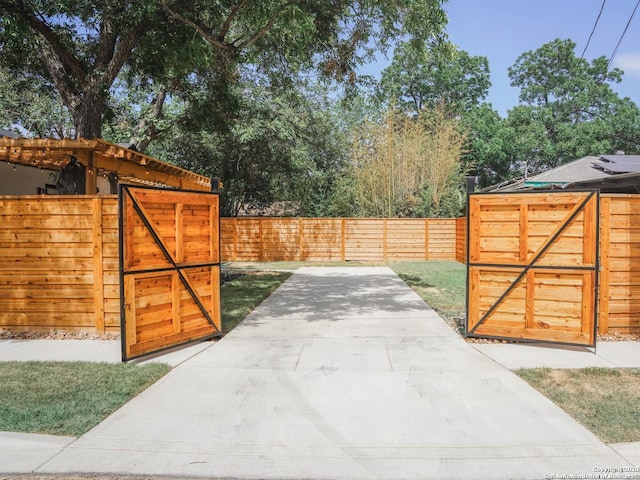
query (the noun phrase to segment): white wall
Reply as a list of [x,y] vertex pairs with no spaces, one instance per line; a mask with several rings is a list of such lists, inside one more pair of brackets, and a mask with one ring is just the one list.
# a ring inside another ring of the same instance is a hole
[[[20,165],[10,164],[6,162],[0,162],[0,195],[34,195],[38,194],[38,188],[45,189],[45,184],[54,184],[57,172],[48,170],[41,171],[39,168]],[[99,194],[109,194],[109,181],[100,175],[97,180]],[[54,189],[50,189],[48,194],[55,194],[58,192]]]

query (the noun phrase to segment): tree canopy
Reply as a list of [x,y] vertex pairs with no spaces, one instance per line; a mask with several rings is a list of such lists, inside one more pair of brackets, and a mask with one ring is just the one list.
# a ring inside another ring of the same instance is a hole
[[640,112],[635,104],[628,98],[621,98],[612,90],[611,85],[620,82],[623,74],[619,69],[608,70],[608,60],[602,56],[589,62],[574,55],[575,45],[574,41],[555,39],[536,50],[523,53],[509,70],[512,85],[520,88],[520,104],[509,112],[508,125],[515,130],[516,142],[512,147],[521,149],[518,155],[520,164],[530,172],[554,166],[588,155],[611,153],[616,150],[623,150],[629,153],[638,151],[639,144],[638,129]]
[[400,43],[396,48],[391,65],[382,72],[378,91],[378,95],[387,101],[396,103],[398,107],[417,113],[424,108],[433,108],[439,103],[447,106],[449,110],[457,113],[471,110],[487,97],[490,84],[489,64],[486,57],[474,56],[463,50],[456,50],[451,44],[439,45],[424,45],[414,41]]
[[[557,39],[521,55],[508,72],[513,86],[520,89],[519,101],[503,119],[487,101],[490,84],[489,59],[456,49],[443,31],[446,21],[442,0],[337,0],[329,2],[302,0],[223,0],[219,2],[174,0],[97,0],[0,0],[0,125],[38,136],[98,137],[132,144],[139,150],[206,175],[220,177],[224,184],[223,213],[272,212],[274,205],[287,205],[287,213],[305,215],[458,215],[461,204],[462,177],[466,171],[477,173],[482,187],[583,157],[614,152],[640,153],[640,109],[628,98],[621,98],[611,89],[624,75],[619,69],[610,70],[604,56],[590,61],[575,56],[575,42]],[[357,76],[358,67],[394,46],[394,57],[379,79]]]
[[158,10],[144,2],[113,2],[109,1],[89,2],[73,0],[57,1],[0,0],[0,9],[3,13],[0,19],[0,48],[2,63],[13,72],[26,74],[53,86],[73,118],[77,136],[91,138],[101,135],[102,116],[109,93],[109,89],[125,64],[131,59],[133,52],[147,34],[161,23]]
[[48,82],[54,87],[74,121],[77,137],[100,137],[102,123],[113,83],[127,64],[131,78],[140,77],[177,91],[194,75],[205,74],[209,85],[224,88],[235,79],[238,64],[250,64],[256,70],[271,75],[272,81],[283,81],[303,70],[316,67],[339,80],[353,81],[353,66],[363,61],[368,54],[400,35],[408,34],[425,39],[441,35],[446,19],[440,0],[379,0],[363,2],[354,0],[323,2],[272,0],[249,1],[245,0],[214,2],[102,0],[94,2],[74,0],[0,0],[0,56],[3,65],[13,72],[23,72]]

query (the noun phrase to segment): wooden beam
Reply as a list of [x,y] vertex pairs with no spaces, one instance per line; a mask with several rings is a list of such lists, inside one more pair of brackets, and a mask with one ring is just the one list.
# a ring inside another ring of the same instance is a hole
[[103,239],[102,232],[103,228],[102,213],[102,200],[97,198],[92,200],[93,214],[93,230],[92,234],[93,252],[93,273],[94,279],[93,283],[94,289],[95,323],[95,328],[97,333],[101,334],[105,333],[104,289],[103,252]]
[[178,274],[177,270],[172,276],[171,292],[172,306],[171,316],[173,329],[173,333],[176,334],[181,332],[181,303],[180,299],[183,286]]
[[222,332],[221,315],[221,308],[220,285],[220,267],[211,267],[211,293],[210,314],[213,321],[218,331]]
[[610,210],[612,198],[601,198],[600,203],[600,230],[599,245],[600,265],[599,280],[598,319],[598,331],[601,335],[607,333],[609,326],[610,292],[610,259],[611,219]]
[[519,230],[519,258],[520,262],[525,263],[528,261],[528,206],[529,205],[525,204],[520,205]]
[[387,219],[385,218],[382,220],[383,224],[383,229],[382,227],[383,235],[383,261],[386,262],[387,260],[387,256],[388,242],[387,238],[388,234],[387,227]]
[[298,253],[297,257],[299,261],[303,261],[305,259],[304,248],[304,219],[300,218],[298,223],[299,235],[298,249]]
[[220,229],[219,206],[219,196],[212,197],[216,200],[209,205],[209,227],[210,245],[209,260],[215,262],[220,262]]
[[[170,174],[161,174],[154,172],[146,166],[142,166],[135,164],[129,163],[120,159],[106,156],[103,154],[97,154],[95,163],[97,169],[116,173],[120,177],[133,177],[144,181],[155,182],[177,188],[181,188],[183,184],[180,178],[175,177]],[[203,189],[199,186],[194,186],[193,189]]]
[[184,263],[184,216],[183,214],[184,204],[180,203],[175,203],[175,256],[174,258],[176,263]]
[[132,348],[137,344],[136,321],[136,304],[135,279],[133,275],[124,276],[124,295],[128,302],[124,306],[124,308],[126,331],[121,333],[125,338],[125,348],[127,356],[132,356]]
[[[132,177],[143,181],[147,180],[173,187],[195,190],[210,191],[211,185],[210,178],[198,174],[102,140],[70,139],[55,140],[51,139],[12,139],[0,138],[0,160],[25,165],[57,170],[61,169],[73,155],[86,167],[93,167],[96,174],[99,169],[118,174],[122,177]],[[87,175],[86,179],[87,193],[91,193],[94,180]]]
[[529,329],[535,327],[535,315],[534,317],[535,307],[534,303],[535,301],[535,272],[532,270],[528,270],[526,277],[526,290],[525,297],[524,314],[525,316],[524,327]]
[[429,228],[429,219],[425,217],[424,222],[424,260],[429,260]]
[[341,222],[341,260],[343,263],[346,259],[346,219],[342,217]]
[[85,170],[85,194],[92,195],[97,194],[97,177],[98,173],[96,168],[94,164],[93,153],[90,153],[88,161]]

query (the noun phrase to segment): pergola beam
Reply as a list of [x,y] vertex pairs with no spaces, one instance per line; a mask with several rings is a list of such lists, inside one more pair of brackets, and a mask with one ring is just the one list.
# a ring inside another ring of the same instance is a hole
[[0,138],[0,160],[49,170],[60,171],[74,156],[86,169],[85,185],[87,194],[97,193],[97,175],[113,173],[122,178],[139,183],[152,184],[160,184],[172,187],[196,190],[210,190],[211,183],[209,178],[114,144],[102,140],[72,139],[22,139]]

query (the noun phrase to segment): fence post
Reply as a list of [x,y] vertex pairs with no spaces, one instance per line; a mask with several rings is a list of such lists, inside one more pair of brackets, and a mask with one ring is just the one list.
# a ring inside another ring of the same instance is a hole
[[262,218],[258,218],[259,240],[259,261],[264,261],[264,251],[263,232],[263,223]]
[[341,219],[341,261],[344,262],[346,261],[346,251],[345,253],[346,247],[346,219],[342,218],[344,219]]
[[237,217],[233,217],[233,228],[234,226],[233,235],[233,260],[237,262],[238,254],[238,221]]
[[424,222],[424,258],[425,260],[429,260],[429,219],[425,217]]
[[298,256],[298,260],[301,261],[305,260],[304,249],[304,219],[300,217],[299,222],[299,245],[298,249],[299,251]]
[[387,251],[388,247],[388,242],[387,237],[388,233],[387,224],[387,220],[385,217],[383,220],[383,261],[385,262],[387,261],[388,253]]
[[94,298],[95,320],[95,329],[98,334],[105,334],[104,285],[103,252],[103,228],[102,199],[95,197],[92,201],[93,224],[92,233],[93,255],[93,274]]
[[[610,212],[611,202],[611,198],[605,197],[600,197],[600,221],[599,252],[600,268],[598,292],[599,293],[598,306],[598,333],[603,334],[607,333],[609,326],[610,286],[610,252],[611,236],[610,232],[611,226],[611,217]],[[630,225],[630,218],[628,218],[629,223]]]

